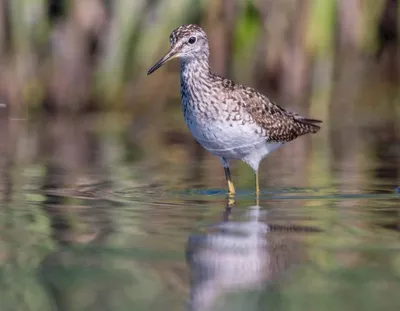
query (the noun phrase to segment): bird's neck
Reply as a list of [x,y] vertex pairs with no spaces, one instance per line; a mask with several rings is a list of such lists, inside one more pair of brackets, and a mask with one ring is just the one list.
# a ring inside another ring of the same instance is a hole
[[202,58],[196,58],[185,60],[184,58],[181,62],[181,69],[180,73],[181,79],[181,87],[189,84],[190,85],[201,84],[208,81],[211,73],[208,58],[204,57]]

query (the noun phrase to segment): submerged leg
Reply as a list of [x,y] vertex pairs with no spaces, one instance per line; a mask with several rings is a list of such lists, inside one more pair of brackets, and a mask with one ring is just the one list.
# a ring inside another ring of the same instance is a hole
[[225,173],[226,180],[228,184],[228,193],[229,195],[233,195],[236,193],[235,190],[234,185],[232,181],[230,172],[229,165],[228,161],[224,158],[221,158]]

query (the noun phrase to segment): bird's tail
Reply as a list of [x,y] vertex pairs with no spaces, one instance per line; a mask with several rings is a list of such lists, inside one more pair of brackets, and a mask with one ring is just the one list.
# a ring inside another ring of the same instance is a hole
[[303,117],[298,117],[297,120],[305,125],[307,125],[311,133],[315,133],[319,131],[321,127],[320,126],[319,124],[323,122],[321,120],[305,118]]

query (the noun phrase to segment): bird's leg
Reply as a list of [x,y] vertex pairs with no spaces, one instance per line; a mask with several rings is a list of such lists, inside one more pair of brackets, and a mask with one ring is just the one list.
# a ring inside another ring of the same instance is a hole
[[236,193],[235,190],[234,185],[231,179],[230,171],[229,167],[224,167],[225,175],[228,185],[228,190],[229,190],[228,194],[230,195],[234,195]]
[[259,197],[260,193],[259,182],[259,178],[258,169],[255,173],[255,177],[256,189],[256,205],[259,206]]
[[228,162],[225,158],[221,158],[224,169],[225,175],[226,180],[228,184],[228,193],[229,197],[230,197],[234,196],[236,192],[232,181]]
[[228,202],[227,204],[230,209],[232,208],[235,203],[235,190],[233,182],[231,180],[230,171],[229,167],[226,168],[224,167],[226,179],[228,184]]

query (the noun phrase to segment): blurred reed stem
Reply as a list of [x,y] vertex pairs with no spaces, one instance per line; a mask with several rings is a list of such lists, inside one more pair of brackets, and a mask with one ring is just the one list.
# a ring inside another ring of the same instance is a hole
[[138,0],[134,1],[126,0],[119,0],[121,1],[111,3],[113,4],[114,17],[110,22],[108,33],[103,43],[103,56],[100,61],[97,76],[97,86],[100,98],[103,98],[104,102],[109,103],[123,99],[120,95],[122,91],[126,61],[129,56],[128,52],[132,35],[139,25],[140,17],[146,5],[146,0]]

